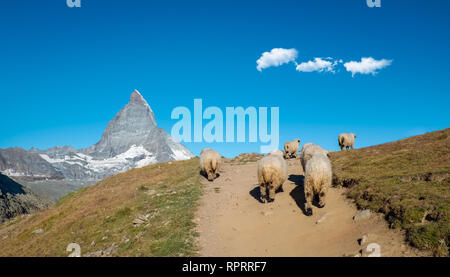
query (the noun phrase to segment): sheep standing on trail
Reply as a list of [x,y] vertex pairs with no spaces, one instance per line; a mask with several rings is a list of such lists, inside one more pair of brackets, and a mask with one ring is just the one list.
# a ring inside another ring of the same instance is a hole
[[354,147],[355,139],[357,135],[352,133],[343,133],[339,135],[338,140],[339,145],[341,149],[341,151],[345,149],[349,149],[351,147],[352,150]]
[[[276,190],[282,190],[282,184],[286,181],[287,177],[287,167],[286,162],[283,157],[283,153],[279,151],[264,157],[258,161],[258,167],[257,171],[258,177],[258,182],[260,186],[261,201],[266,203],[266,197],[269,202],[274,200]],[[269,193],[267,198],[267,189]]]
[[216,151],[209,148],[206,148],[201,151],[200,156],[200,165],[202,174],[206,175],[209,181],[213,181],[217,176],[219,172],[221,165],[221,155]]
[[322,153],[320,153],[312,156],[309,160],[306,165],[304,187],[306,201],[305,205],[305,209],[306,215],[311,216],[312,214],[312,203],[315,196],[317,196],[318,200],[318,206],[321,208],[325,206],[325,199],[327,188],[331,186],[332,180],[332,171],[331,164],[327,156]]
[[290,158],[295,157],[295,153],[299,150],[300,143],[300,139],[294,139],[296,140],[286,142],[284,145],[285,155],[286,153],[286,158]]
[[308,143],[303,146],[300,158],[300,161],[304,172],[305,173],[307,161],[311,159],[313,155],[318,154],[323,154],[327,156],[328,155],[328,151],[322,148],[321,146],[310,143]]

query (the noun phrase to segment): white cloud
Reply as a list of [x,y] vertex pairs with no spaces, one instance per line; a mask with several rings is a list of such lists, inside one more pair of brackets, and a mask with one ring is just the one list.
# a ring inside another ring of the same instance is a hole
[[274,48],[269,52],[264,52],[261,57],[257,60],[257,70],[260,71],[263,69],[273,66],[279,66],[290,62],[294,62],[298,55],[298,51],[297,50],[293,48],[289,49],[279,48]]
[[344,67],[345,67],[347,71],[351,72],[353,76],[358,73],[363,74],[376,74],[378,69],[379,70],[388,66],[392,63],[392,60],[380,59],[382,60],[376,60],[371,57],[367,57],[369,58],[362,58],[360,62],[354,61],[352,61],[344,63]]
[[326,71],[330,72],[334,72],[334,68],[337,64],[339,62],[333,60],[332,58],[328,58],[324,59],[320,58],[315,58],[314,61],[310,61],[301,63],[297,65],[296,70],[302,72],[312,72],[316,71],[321,72]]

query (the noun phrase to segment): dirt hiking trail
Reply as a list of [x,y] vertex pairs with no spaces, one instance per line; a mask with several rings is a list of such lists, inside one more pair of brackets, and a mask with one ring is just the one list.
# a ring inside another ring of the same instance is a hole
[[[274,202],[264,204],[258,201],[259,189],[257,182],[257,162],[249,162],[245,164],[232,164],[229,159],[223,164],[220,177],[212,182],[203,179],[205,188],[195,220],[199,234],[198,243],[200,248],[198,256],[216,256],[225,257],[248,256],[279,256],[283,257],[294,256],[333,256],[337,257],[361,255],[359,250],[363,250],[362,257],[371,254],[366,251],[367,244],[378,243],[381,257],[388,256],[416,256],[421,255],[418,250],[410,247],[404,242],[404,236],[401,231],[389,229],[386,222],[380,214],[373,213],[370,217],[356,221],[352,218],[359,212],[354,204],[344,196],[345,189],[339,188],[329,188],[325,207],[321,208],[314,206],[312,216],[306,216],[303,211],[304,196],[303,187],[303,172],[298,159],[287,160],[288,166],[288,179],[283,186],[283,191],[276,194]],[[360,246],[358,241],[365,235],[366,240]]]

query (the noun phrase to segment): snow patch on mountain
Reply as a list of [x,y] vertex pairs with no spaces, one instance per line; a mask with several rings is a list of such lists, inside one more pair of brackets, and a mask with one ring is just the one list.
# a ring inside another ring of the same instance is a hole
[[176,150],[172,149],[173,154],[171,155],[174,160],[186,160],[192,158],[192,154],[185,151],[180,150]]
[[139,167],[145,166],[150,164],[156,162],[153,154],[148,151],[142,146],[132,145],[130,149],[125,152],[111,158],[100,160],[96,160],[89,156],[78,153],[78,155],[83,155],[88,163],[87,168],[88,168],[96,172],[101,172],[106,171],[111,169],[115,169],[118,171],[122,171],[127,170],[133,167],[135,162],[140,162]]
[[25,177],[23,176],[37,177],[44,178],[51,177],[51,176],[39,174],[35,174],[27,172],[22,172],[14,171],[16,170],[9,168],[11,169],[7,169],[0,171],[1,174],[12,177]]
[[64,162],[72,165],[77,164],[81,166],[83,166],[84,165],[80,162],[74,161],[72,160],[84,160],[80,157],[76,156],[71,156],[65,155],[64,158],[51,158],[46,154],[39,154],[44,160],[52,164],[57,163],[64,163]]
[[[74,153],[74,155],[66,155],[62,158],[52,158],[45,154],[39,154],[43,159],[52,164],[61,163],[66,163],[72,165],[76,164],[96,173],[103,173],[108,171],[121,172],[133,168],[140,168],[157,162],[155,155],[146,150],[143,146],[132,145],[127,151],[111,158],[101,159],[94,159],[92,156],[81,153]],[[186,154],[176,156],[181,158],[186,156]]]

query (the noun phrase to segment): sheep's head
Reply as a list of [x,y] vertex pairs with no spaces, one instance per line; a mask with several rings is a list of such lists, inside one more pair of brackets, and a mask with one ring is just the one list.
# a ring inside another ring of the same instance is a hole
[[357,134],[353,134],[354,138],[358,137],[357,136]]
[[296,139],[294,140],[298,143],[300,143],[300,139]]

